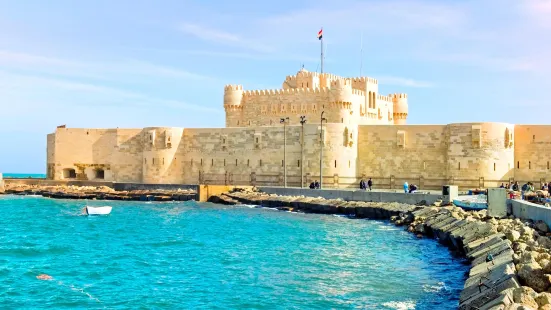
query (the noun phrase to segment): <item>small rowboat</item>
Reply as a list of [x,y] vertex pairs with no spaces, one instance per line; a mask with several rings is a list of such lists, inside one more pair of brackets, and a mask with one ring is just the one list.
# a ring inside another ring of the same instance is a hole
[[107,206],[97,207],[86,206],[85,209],[87,215],[106,215],[111,213],[112,208],[111,206]]
[[487,200],[485,196],[486,195],[469,195],[465,196],[460,196],[453,200],[453,204],[456,206],[460,207],[467,211],[474,210],[474,211],[483,210],[488,208]]

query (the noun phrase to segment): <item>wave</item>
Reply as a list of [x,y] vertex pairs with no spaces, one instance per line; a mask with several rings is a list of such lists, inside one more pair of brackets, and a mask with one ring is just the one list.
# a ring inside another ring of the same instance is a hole
[[254,208],[261,208],[259,207],[261,206],[257,205],[241,204],[237,206],[243,207]]
[[387,302],[382,304],[383,306],[391,309],[402,310],[410,310],[415,309],[416,303],[413,301],[400,301],[402,302],[395,301],[391,301],[393,302]]
[[433,285],[427,284],[423,285],[423,290],[426,292],[432,293],[436,293],[447,289],[444,282],[439,282],[435,285]]

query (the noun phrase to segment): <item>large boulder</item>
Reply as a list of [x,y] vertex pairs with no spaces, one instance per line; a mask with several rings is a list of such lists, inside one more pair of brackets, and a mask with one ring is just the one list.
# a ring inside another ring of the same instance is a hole
[[551,249],[551,239],[547,237],[541,236],[537,239],[538,244],[543,247],[547,249]]
[[520,257],[520,263],[523,264],[528,264],[533,263],[537,264],[537,259],[539,254],[540,253],[531,251],[527,251],[523,253],[522,253]]
[[518,270],[518,275],[519,277],[525,285],[530,287],[537,292],[543,292],[547,290],[551,284],[550,280],[549,275],[544,274],[544,272],[540,265],[535,262],[530,263],[522,264],[517,266]]
[[539,231],[546,233],[550,231],[548,225],[544,222],[540,220],[535,223],[535,228]]
[[515,242],[512,247],[515,253],[519,253],[521,254],[525,252],[528,246],[525,243],[521,242]]
[[524,287],[520,287],[513,290],[513,299],[515,303],[521,304],[530,307],[534,309],[538,309],[539,306],[535,299],[538,295],[532,288],[522,286]]
[[542,307],[546,305],[547,305],[551,306],[551,293],[545,292],[543,292],[539,294],[535,299],[539,306]]
[[508,240],[512,242],[514,242],[518,240],[520,238],[521,234],[517,231],[513,230],[510,230],[505,233],[505,234]]

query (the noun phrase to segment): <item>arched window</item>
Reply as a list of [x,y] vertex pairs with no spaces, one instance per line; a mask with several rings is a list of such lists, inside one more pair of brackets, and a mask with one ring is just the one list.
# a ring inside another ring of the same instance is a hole
[[368,106],[370,108],[372,108],[372,93],[373,92],[369,91],[368,98],[368,103],[369,101]]

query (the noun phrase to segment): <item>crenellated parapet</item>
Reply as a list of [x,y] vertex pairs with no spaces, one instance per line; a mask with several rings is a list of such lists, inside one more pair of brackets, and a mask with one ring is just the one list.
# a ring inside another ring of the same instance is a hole
[[356,77],[352,78],[347,78],[353,82],[351,83],[365,83],[378,84],[378,80],[373,78],[367,77]]
[[224,106],[227,112],[228,111],[234,111],[239,108],[237,107],[241,106],[243,97],[243,86],[241,85],[226,85],[224,88]]
[[393,103],[392,95],[384,96],[386,95],[379,95],[381,94],[377,95],[376,97],[378,101],[382,101],[390,103]]
[[408,109],[407,94],[406,94],[400,93],[402,94],[396,94],[390,95],[393,103],[393,112],[394,124],[398,125],[402,125],[406,123],[406,121],[408,114]]
[[316,94],[329,93],[330,89],[326,87],[322,88],[299,88],[279,89],[257,90],[247,90],[243,92],[243,96],[248,98],[258,96],[286,95],[307,94]]

